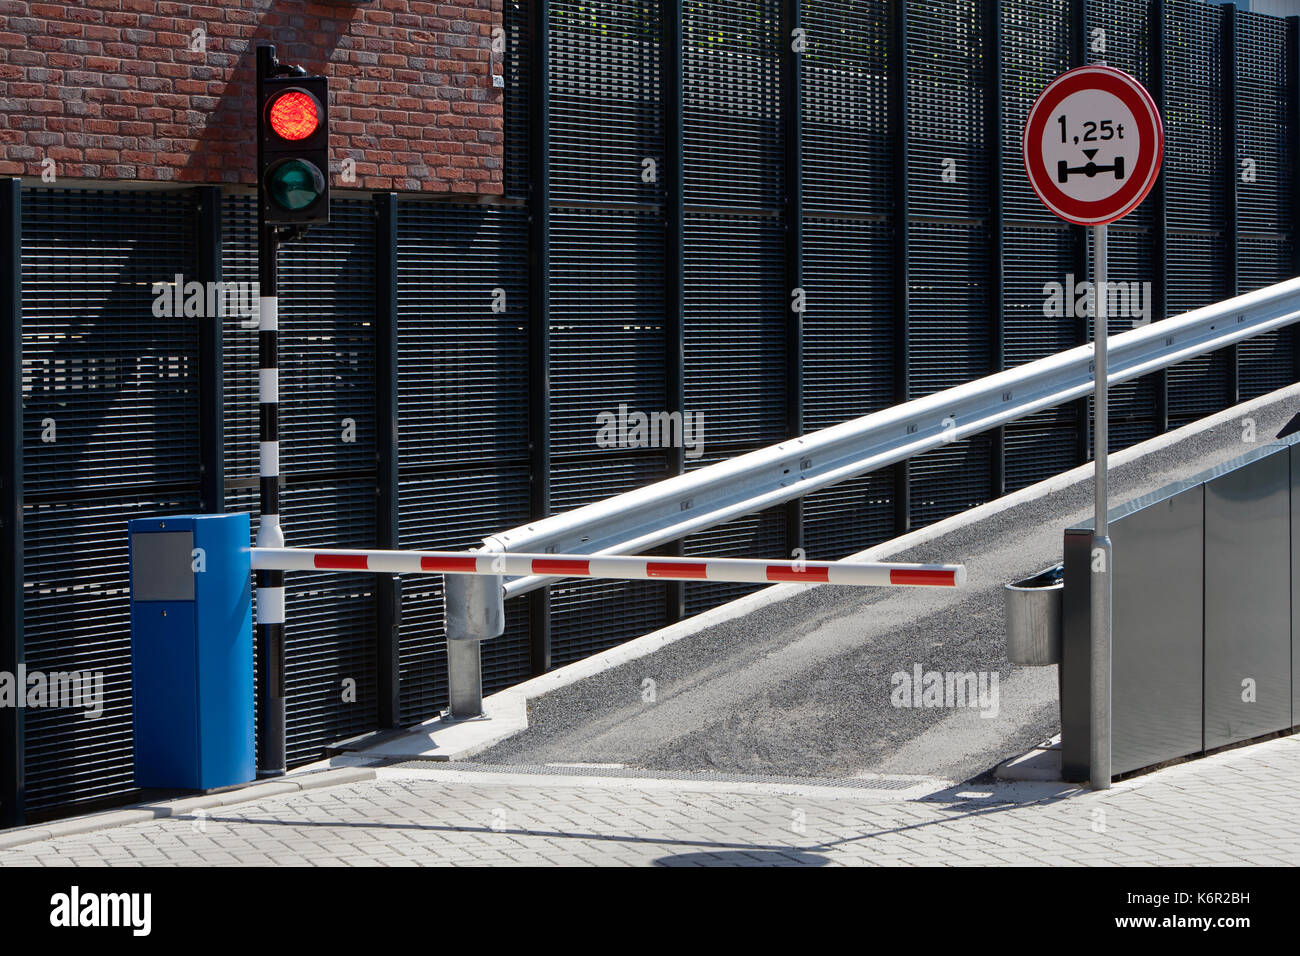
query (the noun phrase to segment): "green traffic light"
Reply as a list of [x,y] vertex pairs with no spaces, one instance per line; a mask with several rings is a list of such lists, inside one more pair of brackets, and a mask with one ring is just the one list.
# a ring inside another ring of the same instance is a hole
[[325,186],[323,175],[315,165],[300,159],[290,159],[272,168],[267,177],[267,187],[270,198],[281,207],[293,211],[302,210],[313,204],[324,192]]

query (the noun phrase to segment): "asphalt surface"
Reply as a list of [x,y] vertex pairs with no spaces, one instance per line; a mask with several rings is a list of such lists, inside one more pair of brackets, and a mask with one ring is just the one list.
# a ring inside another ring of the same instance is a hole
[[[965,562],[969,584],[962,590],[812,588],[738,618],[709,626],[648,655],[531,701],[528,730],[476,757],[476,761],[517,765],[557,763],[617,764],[650,770],[842,777],[881,773],[926,775],[957,781],[973,779],[1059,731],[1057,668],[1011,667],[1005,655],[1002,586],[1061,560],[1062,530],[1092,518],[1091,477],[1065,489],[1009,509],[894,555],[889,560]],[[1118,504],[1248,452],[1237,415],[1227,422],[1111,470],[1111,501]],[[891,702],[895,673],[912,674],[919,663],[923,671],[996,673],[999,681],[996,717],[972,707],[898,707]],[[1269,441],[1300,408],[1300,391],[1293,389],[1251,411],[1258,443]]]

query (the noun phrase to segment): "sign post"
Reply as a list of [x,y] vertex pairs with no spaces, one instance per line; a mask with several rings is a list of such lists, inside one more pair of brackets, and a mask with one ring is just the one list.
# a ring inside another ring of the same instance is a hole
[[1125,73],[1101,63],[1073,69],[1057,77],[1042,91],[1032,107],[1023,134],[1024,163],[1030,183],[1045,206],[1064,221],[1091,227],[1095,398],[1094,411],[1095,522],[1091,549],[1090,742],[1090,784],[1098,790],[1111,785],[1111,631],[1112,558],[1108,527],[1107,461],[1108,447],[1107,339],[1108,335],[1107,225],[1127,215],[1143,201],[1157,180],[1163,153],[1163,128],[1157,105],[1142,85]]

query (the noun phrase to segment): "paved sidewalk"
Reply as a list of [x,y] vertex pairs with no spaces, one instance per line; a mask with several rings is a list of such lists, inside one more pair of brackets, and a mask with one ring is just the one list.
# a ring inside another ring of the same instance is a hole
[[143,865],[753,865],[1240,864],[1293,865],[1300,861],[1300,737],[1287,737],[1176,766],[1096,793],[1047,784],[962,785],[915,797],[935,785],[920,778],[823,785],[819,782],[619,776],[617,770],[550,770],[546,773],[490,772],[447,766],[380,769],[375,780],[354,782],[0,850],[0,866],[102,864]]

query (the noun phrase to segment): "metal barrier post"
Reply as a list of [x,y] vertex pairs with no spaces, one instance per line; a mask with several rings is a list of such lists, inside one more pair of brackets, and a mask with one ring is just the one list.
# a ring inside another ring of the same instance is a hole
[[1107,297],[1107,225],[1093,226],[1095,407],[1094,411],[1095,521],[1091,560],[1091,645],[1090,662],[1091,684],[1091,762],[1090,784],[1095,789],[1108,789],[1111,783],[1111,543],[1108,533],[1108,393],[1107,342],[1108,336]]
[[482,716],[481,642],[504,634],[504,582],[501,576],[490,575],[446,574],[444,580],[449,692],[449,718],[457,720]]

